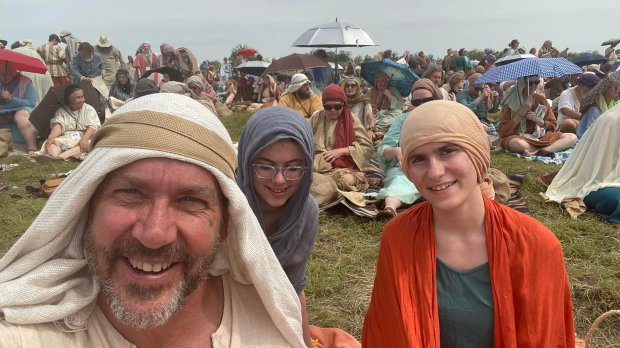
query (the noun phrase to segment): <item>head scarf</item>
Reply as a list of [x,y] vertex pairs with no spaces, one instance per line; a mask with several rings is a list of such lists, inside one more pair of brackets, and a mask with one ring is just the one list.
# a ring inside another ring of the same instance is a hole
[[192,91],[191,91],[186,83],[174,81],[168,81],[161,86],[160,92],[171,93],[173,93],[183,95],[190,97],[192,96]]
[[[511,117],[515,117],[524,105],[526,101],[523,98],[523,89],[529,88],[528,81],[529,81],[527,77],[519,77],[515,85],[509,90],[505,92],[502,104],[507,105],[510,109],[511,113]],[[519,128],[518,126],[519,133],[526,133],[526,127],[527,119],[523,118],[520,123]]]
[[[337,84],[330,84],[323,90],[322,97],[323,104],[330,101],[337,101],[343,104],[342,112],[335,129],[335,140],[333,146],[334,149],[351,146],[355,138],[353,122],[353,117],[344,92]],[[348,156],[342,156],[336,159],[332,163],[332,167],[337,168],[363,169],[361,168],[357,168],[357,166],[350,155]]]
[[173,46],[172,46],[166,42],[162,42],[162,43],[160,46],[160,50],[162,54],[173,52],[174,50]]
[[200,64],[199,68],[201,72],[207,72],[209,68],[209,64],[208,61],[204,60],[206,61],[204,61]]
[[426,103],[414,109],[405,120],[402,128],[400,141],[403,154],[403,162],[402,169],[405,175],[409,175],[407,162],[412,152],[421,145],[436,142],[443,142],[450,143],[460,146],[467,154],[476,168],[478,183],[482,183],[485,179],[490,165],[490,148],[486,133],[479,120],[473,112],[462,104],[443,100],[439,100]]
[[286,204],[278,222],[276,231],[267,237],[275,253],[282,264],[287,262],[293,256],[302,231],[308,221],[314,221],[318,219],[318,210],[310,208],[317,205],[310,193],[312,174],[314,151],[313,135],[309,123],[290,108],[276,106],[266,108],[258,111],[249,119],[243,130],[239,140],[237,160],[240,165],[237,172],[237,183],[246,196],[249,203],[260,224],[264,227],[259,200],[255,193],[252,180],[254,172],[252,166],[255,157],[266,147],[280,140],[286,139],[291,140],[300,146],[303,151],[307,168],[296,191]]
[[187,79],[187,85],[188,87],[192,85],[192,84],[197,86],[200,87],[204,92],[204,85],[201,78],[195,74]]
[[443,96],[441,92],[437,86],[429,79],[425,78],[421,78],[413,84],[411,92],[412,95],[415,90],[422,89],[429,91],[432,95],[432,97],[436,100],[442,100]]
[[360,80],[356,77],[352,76],[344,77],[341,86],[344,90],[346,84],[355,83],[357,86],[357,90],[355,96],[346,96],[348,105],[351,106],[361,102],[369,101],[369,97],[363,94],[362,93]]
[[58,188],[29,228],[0,261],[0,312],[8,322],[22,324],[53,322],[70,330],[85,329],[101,285],[88,270],[82,242],[87,225],[90,199],[108,173],[138,160],[149,158],[167,158],[190,163],[203,168],[214,176],[228,202],[228,234],[216,256],[211,273],[216,276],[228,273],[237,283],[252,284],[274,323],[291,346],[303,346],[299,301],[296,294],[274,255],[245,197],[234,180],[236,158],[231,139],[226,129],[215,115],[199,103],[189,98],[173,94],[153,94],[132,101],[119,108],[94,135],[91,141],[93,149],[86,158]]
[[134,83],[131,79],[129,75],[129,73],[127,69],[120,67],[116,72],[116,78],[120,75],[124,75],[128,78],[127,83],[123,85],[118,82],[118,80],[115,80],[114,83],[117,87],[121,89],[125,94],[130,95],[131,95],[135,88]]
[[307,83],[311,83],[306,75],[301,73],[298,73],[293,75],[291,81],[286,88],[286,89],[282,95],[284,96],[285,95],[289,94],[294,93],[300,89],[301,87]]
[[584,96],[581,102],[580,111],[582,113],[586,112],[588,108],[594,105],[597,106],[603,112],[607,111],[607,103],[603,97],[603,93],[609,88],[614,85],[620,84],[620,72],[611,72],[602,80],[591,90]]
[[377,73],[376,75],[375,82],[372,89],[370,93],[370,99],[374,101],[378,110],[390,109],[390,101],[388,97],[383,94],[383,91],[379,91],[377,87],[379,76],[383,76],[387,82],[387,89],[391,88],[390,87],[390,80],[386,74],[382,73]]

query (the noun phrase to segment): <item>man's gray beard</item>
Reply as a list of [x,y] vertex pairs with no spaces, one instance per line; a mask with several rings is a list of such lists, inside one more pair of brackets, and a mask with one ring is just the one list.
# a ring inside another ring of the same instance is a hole
[[[222,242],[219,232],[214,243],[202,259],[195,259],[192,264],[185,262],[189,266],[198,264],[197,269],[193,272],[195,276],[191,276],[188,269],[183,270],[184,278],[175,288],[172,295],[163,308],[156,308],[150,313],[143,315],[139,315],[131,312],[116,291],[112,282],[111,262],[117,260],[119,254],[95,247],[91,229],[90,223],[85,236],[85,250],[89,268],[91,273],[102,286],[102,291],[114,316],[125,325],[138,329],[145,329],[163,325],[180,309],[186,304],[189,298],[202,282],[208,279],[218,250]],[[137,284],[131,284],[125,289],[131,297],[145,301],[152,300],[165,288],[160,286],[145,288]],[[171,246],[172,252],[177,251],[187,254],[187,248],[179,246]],[[108,269],[104,269],[96,262],[103,257],[107,262]],[[130,252],[134,249],[128,248]]]
[[295,93],[298,99],[306,99],[310,98],[311,92],[310,94],[310,90],[307,94],[302,94],[302,92],[298,91],[295,92]]

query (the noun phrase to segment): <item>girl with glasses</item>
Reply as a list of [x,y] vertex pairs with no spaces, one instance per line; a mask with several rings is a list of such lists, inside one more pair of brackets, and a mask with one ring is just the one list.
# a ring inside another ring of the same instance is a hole
[[374,147],[364,127],[358,118],[352,115],[345,93],[338,85],[331,84],[323,90],[322,96],[323,110],[316,112],[310,119],[310,124],[312,129],[315,148],[313,185],[312,194],[321,206],[337,200],[340,196],[338,189],[345,191],[363,192],[369,187],[363,172],[370,159],[374,154]]
[[310,194],[314,149],[311,129],[306,120],[290,108],[275,106],[260,110],[251,117],[242,131],[238,145],[238,159],[237,182],[246,197],[281,265],[299,296],[302,312],[304,339],[308,345],[310,341],[308,320],[304,290],[307,280],[305,273],[306,265],[314,245],[318,229],[318,205]]

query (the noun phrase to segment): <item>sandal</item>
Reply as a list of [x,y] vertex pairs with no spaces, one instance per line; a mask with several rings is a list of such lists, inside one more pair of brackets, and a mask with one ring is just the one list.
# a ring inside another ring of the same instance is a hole
[[396,216],[397,215],[396,211],[392,208],[390,207],[388,207],[384,209],[379,211],[376,216],[376,219],[379,220],[388,220]]

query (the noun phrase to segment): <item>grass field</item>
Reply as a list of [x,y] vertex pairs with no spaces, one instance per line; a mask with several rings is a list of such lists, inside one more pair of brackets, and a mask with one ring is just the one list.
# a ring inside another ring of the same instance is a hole
[[[613,309],[620,309],[620,231],[595,215],[588,212],[573,221],[559,205],[543,202],[537,194],[545,189],[534,177],[560,168],[556,166],[530,162],[501,152],[492,154],[492,166],[508,174],[528,172],[522,188],[522,193],[534,217],[541,221],[555,233],[562,243],[573,294],[575,318],[578,336],[584,337],[591,324],[601,313]],[[325,327],[339,327],[359,338],[372,287],[376,259],[383,223],[365,219],[343,212],[322,212],[320,216],[320,232],[309,264],[306,294],[311,324]],[[0,173],[0,188],[4,182],[9,187],[0,191],[0,255],[4,254],[28,226],[45,204],[45,198],[33,198],[24,188],[28,185],[37,186],[41,178],[48,178],[55,174],[67,171],[77,166],[77,162],[55,163],[45,166],[38,165],[23,157],[17,156],[0,160],[0,164],[17,163],[18,167]],[[612,317],[603,322],[595,335],[595,347],[620,347],[620,318]],[[238,139],[242,128],[249,115],[241,113],[223,120],[234,141]]]

